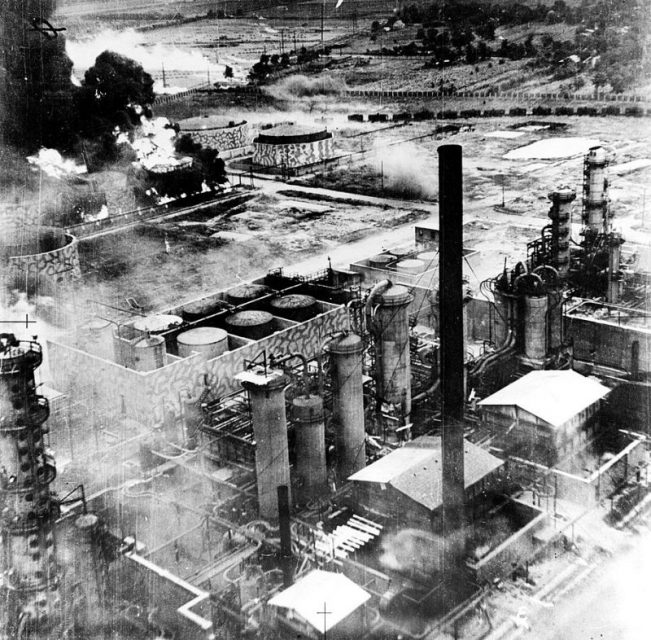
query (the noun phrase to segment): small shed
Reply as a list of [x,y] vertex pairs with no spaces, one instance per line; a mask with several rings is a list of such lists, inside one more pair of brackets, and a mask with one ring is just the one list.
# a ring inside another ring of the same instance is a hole
[[558,460],[574,451],[586,441],[595,427],[599,416],[602,401],[611,390],[597,381],[570,370],[532,371],[531,372],[478,403],[482,416],[482,422],[492,430],[495,445],[504,449],[505,453],[550,466],[556,464]]
[[343,574],[319,570],[313,570],[297,581],[290,587],[279,593],[269,600],[268,605],[280,637],[285,638],[303,637],[318,640],[325,637],[332,640],[348,640],[362,635],[365,625],[365,616],[364,605],[371,597],[367,592]]

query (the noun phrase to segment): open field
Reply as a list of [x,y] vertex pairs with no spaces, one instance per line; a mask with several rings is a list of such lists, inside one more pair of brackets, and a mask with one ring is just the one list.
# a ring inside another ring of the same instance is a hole
[[[547,218],[549,191],[562,184],[573,185],[580,194],[582,178],[582,151],[591,139],[603,143],[616,154],[610,181],[615,224],[629,241],[648,244],[649,234],[643,230],[646,186],[651,178],[651,167],[626,171],[625,163],[649,158],[651,131],[638,121],[602,118],[552,118],[567,127],[563,130],[544,129],[546,118],[536,120],[539,127],[526,126],[532,119],[502,118],[473,121],[473,130],[407,141],[431,133],[434,123],[413,123],[396,129],[377,124],[348,122],[344,111],[325,113],[323,123],[334,132],[340,148],[353,147],[361,132],[372,153],[349,171],[343,168],[309,183],[328,187],[321,197],[301,197],[300,187],[274,180],[254,180],[259,192],[251,201],[233,211],[212,217],[210,213],[160,226],[145,226],[83,244],[82,265],[88,274],[81,294],[113,304],[125,297],[132,297],[145,307],[155,309],[217,289],[281,265],[309,260],[313,271],[325,267],[325,257],[331,254],[334,263],[344,267],[353,259],[367,254],[350,243],[367,242],[368,255],[382,248],[372,243],[373,237],[383,233],[391,244],[411,237],[415,221],[436,218],[437,207],[432,201],[359,199],[344,192],[357,174],[371,186],[380,187],[383,172],[388,198],[390,184],[413,180],[430,188],[429,197],[436,201],[437,147],[444,142],[461,144],[464,149],[464,189],[467,220],[465,242],[483,251],[482,268],[472,286],[478,286],[480,279],[500,268],[505,258],[512,260],[523,257],[527,241],[538,235]],[[507,159],[504,155],[538,141],[560,139],[560,151],[575,143],[577,152],[569,157]],[[282,119],[282,111],[257,113],[259,120]],[[503,185],[505,209],[493,208],[501,204]],[[165,234],[170,244],[169,254],[165,247]],[[283,119],[300,115],[286,112]],[[575,221],[579,221],[577,203]]]

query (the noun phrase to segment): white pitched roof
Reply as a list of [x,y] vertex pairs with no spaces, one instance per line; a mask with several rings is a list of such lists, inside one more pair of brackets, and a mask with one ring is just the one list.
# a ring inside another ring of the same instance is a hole
[[478,403],[482,406],[516,406],[554,426],[560,426],[582,411],[606,396],[610,390],[592,378],[585,377],[571,370],[532,371],[531,372]]
[[401,447],[391,452],[369,465],[356,472],[348,478],[349,480],[382,483],[389,483],[410,468],[423,463],[433,456],[431,448],[423,448]]
[[[356,610],[372,597],[366,591],[344,575],[320,570],[313,570],[290,587],[270,599],[268,604],[294,611],[321,633],[329,630]],[[318,613],[324,611],[330,612],[325,615]]]
[[[354,481],[389,484],[402,493],[431,510],[437,509],[442,503],[442,453],[440,436],[421,436],[357,472],[347,479]],[[467,489],[503,465],[503,461],[471,442],[464,440],[464,484]]]

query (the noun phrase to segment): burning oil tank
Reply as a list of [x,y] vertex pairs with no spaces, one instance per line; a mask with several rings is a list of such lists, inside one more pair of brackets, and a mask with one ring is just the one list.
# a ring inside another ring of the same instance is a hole
[[208,360],[219,356],[228,351],[229,345],[228,338],[228,334],[225,330],[215,327],[199,327],[180,333],[177,337],[178,355],[183,358],[188,357],[194,353],[198,353],[202,357]]
[[226,325],[229,332],[252,340],[258,340],[270,335],[274,332],[274,320],[273,315],[265,311],[249,310],[245,310],[236,313],[226,318]]
[[311,318],[319,312],[316,303],[316,299],[312,296],[300,294],[291,294],[272,299],[270,305],[272,313],[281,317],[299,322],[302,322]]
[[270,293],[271,289],[265,285],[259,284],[252,283],[241,285],[229,290],[226,295],[227,300],[231,305],[238,306],[252,302]]

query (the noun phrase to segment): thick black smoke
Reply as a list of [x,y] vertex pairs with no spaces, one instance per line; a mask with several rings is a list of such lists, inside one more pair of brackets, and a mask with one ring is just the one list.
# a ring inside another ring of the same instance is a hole
[[72,63],[65,51],[65,38],[61,31],[54,35],[43,21],[51,21],[57,0],[2,0],[0,14],[0,118],[4,140],[27,151],[34,151],[40,146],[68,149],[72,146],[75,126],[74,89],[71,79]]

